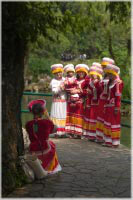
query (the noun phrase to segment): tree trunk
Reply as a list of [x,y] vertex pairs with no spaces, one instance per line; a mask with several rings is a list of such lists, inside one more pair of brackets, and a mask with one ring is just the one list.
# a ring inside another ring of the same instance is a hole
[[116,61],[115,57],[112,46],[112,37],[110,31],[109,33],[109,52],[112,58]]
[[2,196],[10,192],[15,188],[19,172],[18,169],[18,155],[23,153],[23,148],[22,128],[21,121],[21,99],[24,86],[24,77],[23,79],[24,71],[24,59],[25,55],[26,43],[19,36],[14,30],[15,26],[14,25],[16,20],[14,16],[11,11],[12,7],[9,3],[3,2],[2,5]]

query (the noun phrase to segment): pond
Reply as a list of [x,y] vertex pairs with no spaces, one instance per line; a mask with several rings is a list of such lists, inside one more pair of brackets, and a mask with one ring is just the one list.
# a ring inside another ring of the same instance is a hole
[[[121,144],[122,144],[128,147],[129,148],[131,148],[131,128],[123,127],[122,125],[121,132]],[[27,110],[27,106],[28,102],[29,102],[34,99],[42,99],[45,97],[39,96],[31,96],[25,95],[27,96],[23,96],[22,101],[22,110]],[[28,113],[22,113],[22,124],[24,128],[25,124],[27,121],[32,119],[32,114]],[[125,116],[127,117],[122,117],[121,119],[121,123],[129,125],[131,125],[131,116],[129,115]],[[51,98],[53,97],[48,97],[50,96],[46,97],[45,98],[45,99],[47,102],[46,106],[49,112],[50,112],[51,106]]]

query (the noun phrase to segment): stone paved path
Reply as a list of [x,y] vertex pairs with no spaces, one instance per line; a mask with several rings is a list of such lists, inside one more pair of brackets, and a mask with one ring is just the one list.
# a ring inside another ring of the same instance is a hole
[[58,197],[65,198],[71,197],[80,198],[131,198],[131,165],[130,150],[123,146],[121,146],[117,149],[113,149],[108,147],[104,147],[99,144],[93,143],[86,140],[72,139],[64,138],[66,139],[51,139],[56,145],[58,155],[60,163],[62,167],[62,171],[57,175],[50,176],[42,180],[36,180],[34,183],[25,185],[24,187],[16,189],[9,197],[28,197],[33,198],[31,197],[60,198]]

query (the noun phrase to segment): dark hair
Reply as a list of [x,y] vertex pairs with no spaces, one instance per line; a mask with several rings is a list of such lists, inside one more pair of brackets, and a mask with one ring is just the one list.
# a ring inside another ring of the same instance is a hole
[[33,105],[32,108],[32,112],[34,115],[38,115],[43,113],[44,110],[41,104],[37,103]]
[[[77,80],[78,79],[80,78],[80,77],[78,73],[76,75]],[[84,78],[87,76],[86,72]]]

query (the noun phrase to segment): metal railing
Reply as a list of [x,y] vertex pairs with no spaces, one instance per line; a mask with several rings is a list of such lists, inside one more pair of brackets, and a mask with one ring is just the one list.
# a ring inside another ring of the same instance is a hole
[[[42,93],[28,92],[23,92],[23,95],[27,95],[40,96],[48,96],[46,97],[51,96],[52,96],[52,94]],[[131,104],[131,101],[129,100],[121,100],[121,102],[127,104]],[[121,123],[122,126],[129,128],[131,128],[131,126],[130,125]],[[22,113],[29,113],[29,110],[21,110]]]

